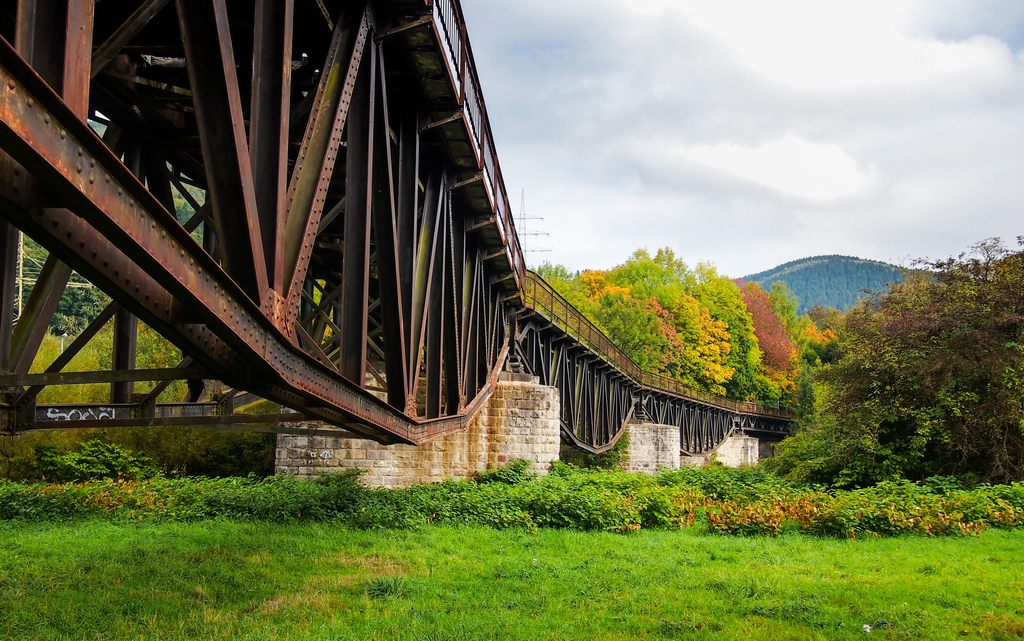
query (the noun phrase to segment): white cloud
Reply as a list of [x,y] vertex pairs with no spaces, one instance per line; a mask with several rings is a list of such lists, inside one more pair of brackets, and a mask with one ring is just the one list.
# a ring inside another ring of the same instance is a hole
[[1008,240],[1024,233],[1024,48],[1024,4],[1017,0],[791,0],[647,0],[641,4],[599,0],[507,0],[501,3],[463,0],[505,179],[512,194],[525,187],[530,214],[543,217],[550,254],[533,256],[582,268],[613,266],[638,247],[673,246],[687,261],[712,260],[726,273],[739,276],[812,254],[842,253],[884,260],[956,254],[980,239],[998,235]]
[[791,136],[753,148],[743,147],[728,143],[711,146],[703,145],[682,150],[682,155],[693,160],[801,198],[829,201],[856,195],[867,189],[873,181],[877,172],[874,168],[864,169],[838,146],[829,144],[816,144]]
[[986,76],[997,75],[1006,70],[1012,58],[1009,48],[999,40],[981,35],[958,41],[944,41],[930,36],[910,33],[919,3],[912,0],[861,0],[854,2],[811,0],[762,1],[736,0],[685,0],[677,5],[677,11],[694,25],[721,40],[736,56],[739,61],[767,79],[786,85],[808,90],[848,90],[869,87],[906,85],[968,74]]

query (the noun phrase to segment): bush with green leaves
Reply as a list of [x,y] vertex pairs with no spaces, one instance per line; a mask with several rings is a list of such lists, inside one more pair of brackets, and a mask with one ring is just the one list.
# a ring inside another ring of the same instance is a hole
[[360,483],[358,472],[324,476],[314,481],[302,481],[289,476],[230,478],[190,478],[106,479],[56,484],[0,482],[0,519],[40,521],[85,518],[192,521],[217,518],[272,522],[332,522],[355,529],[415,529],[429,524],[534,530],[545,528],[629,533],[645,528],[677,528],[695,525],[721,534],[776,535],[790,530],[831,537],[974,534],[988,527],[1013,528],[1024,526],[1024,484],[965,488],[945,477],[922,482],[886,482],[870,488],[847,491],[786,482],[760,472],[713,466],[702,470],[688,468],[652,476],[615,471],[585,470],[558,463],[546,477],[526,478],[524,464],[516,462],[504,470],[504,476],[494,472],[483,481],[457,481],[420,485],[405,489],[369,489]]
[[62,452],[52,445],[41,445],[36,450],[36,463],[43,478],[55,482],[69,482],[108,478],[130,479],[134,480],[151,477],[157,474],[157,470],[150,459],[117,446],[94,439],[83,444],[80,449]]

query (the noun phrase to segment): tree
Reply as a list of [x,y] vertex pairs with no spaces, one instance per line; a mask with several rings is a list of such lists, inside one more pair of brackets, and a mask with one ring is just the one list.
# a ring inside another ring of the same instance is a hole
[[970,253],[943,261],[923,263],[931,272],[909,273],[906,282],[892,286],[887,294],[873,296],[847,314],[840,332],[840,360],[823,371],[817,413],[782,450],[779,467],[788,474],[846,485],[859,485],[900,477],[918,479],[937,474],[957,475],[987,481],[1024,480],[1024,251],[1011,252],[996,239],[975,245]]
[[645,370],[677,378],[683,354],[683,347],[671,323],[672,317],[653,297],[645,299],[633,298],[627,288],[610,287],[603,290],[598,299],[598,316],[613,342]]
[[710,311],[699,303],[692,295],[682,295],[673,311],[673,323],[683,347],[683,356],[678,379],[689,386],[722,395],[727,394],[724,384],[733,377],[735,370],[727,364],[731,348],[728,326],[723,322],[712,317]]
[[740,400],[759,398],[759,392],[768,392],[761,371],[762,353],[754,332],[753,320],[747,309],[738,285],[732,280],[719,274],[713,266],[707,263],[699,263],[695,271],[696,283],[693,296],[709,310],[711,317],[725,324],[729,335],[730,349],[725,364],[734,371],[734,375],[725,385],[728,397]]
[[[773,308],[773,301],[765,291],[756,283],[745,283],[741,283],[741,289],[746,307],[752,318],[755,335],[764,356],[763,362],[769,369],[779,372],[785,372],[791,370],[794,364],[795,350],[789,331]],[[792,324],[796,325],[794,308]]]

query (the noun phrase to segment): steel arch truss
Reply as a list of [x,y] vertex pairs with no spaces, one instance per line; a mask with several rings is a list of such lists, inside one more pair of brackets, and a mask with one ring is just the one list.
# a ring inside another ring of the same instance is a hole
[[737,413],[733,410],[713,406],[652,390],[644,390],[642,399],[643,418],[657,424],[671,425],[680,427],[680,448],[684,453],[696,455],[709,453],[717,448],[729,434],[738,431],[755,435],[760,434],[786,435],[790,421],[779,418]]
[[560,421],[563,435],[574,447],[598,454],[613,447],[633,416],[637,402],[636,387],[629,379],[593,352],[542,318],[536,316],[522,319],[517,330],[514,348],[513,364],[538,377],[541,384],[557,387],[560,394]]

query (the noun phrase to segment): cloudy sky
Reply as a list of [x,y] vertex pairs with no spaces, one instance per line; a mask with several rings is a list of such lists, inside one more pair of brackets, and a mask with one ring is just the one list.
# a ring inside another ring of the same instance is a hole
[[838,253],[894,262],[955,255],[977,241],[997,235],[1009,241],[1024,233],[1024,0],[618,0],[462,0],[508,190],[518,211],[519,193],[525,188],[527,212],[545,220],[528,222],[551,236],[524,238],[526,246],[552,250],[528,255],[531,263],[549,260],[579,269],[609,267],[622,261],[636,248],[670,246],[690,264],[706,259],[734,278],[809,255]]

